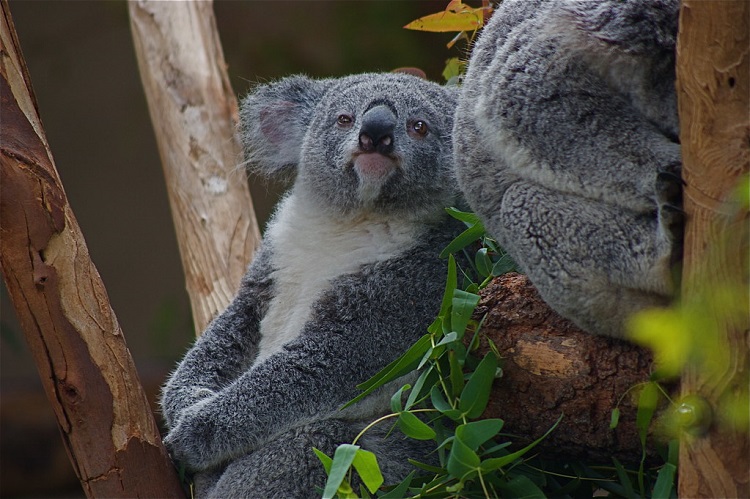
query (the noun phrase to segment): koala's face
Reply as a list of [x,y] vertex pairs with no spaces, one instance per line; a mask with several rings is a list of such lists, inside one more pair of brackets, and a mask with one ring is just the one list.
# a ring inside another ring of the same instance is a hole
[[[286,85],[287,89],[276,92],[286,97],[251,115],[250,99],[243,104],[243,119],[257,117],[260,121],[259,131],[275,146],[278,167],[296,167],[295,191],[303,192],[332,211],[353,214],[372,212],[385,213],[410,213],[435,212],[452,203],[456,190],[452,166],[452,119],[455,106],[455,91],[410,75],[398,74],[364,74],[336,79],[314,81],[301,77],[286,79],[266,87],[266,92],[276,85]],[[246,146],[258,149],[257,141],[246,132]]]
[[388,74],[356,76],[337,80],[326,93],[314,113],[303,142],[298,180],[330,203],[347,211],[363,209],[383,211],[416,209],[433,205],[445,206],[453,192],[451,160],[451,132],[454,101],[451,91],[412,76]]

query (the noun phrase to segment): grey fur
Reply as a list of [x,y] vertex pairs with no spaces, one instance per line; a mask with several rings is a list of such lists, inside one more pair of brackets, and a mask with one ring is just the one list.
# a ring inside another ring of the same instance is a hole
[[493,15],[474,48],[460,96],[454,127],[454,151],[459,183],[471,207],[538,288],[543,298],[557,311],[592,333],[623,337],[625,319],[637,310],[667,303],[675,290],[670,267],[680,257],[682,224],[680,166],[674,71],[678,0],[505,0]]
[[[257,87],[241,104],[242,133],[251,166],[271,175],[289,173],[296,180],[268,226],[264,241],[229,308],[212,322],[167,381],[161,403],[169,432],[165,441],[173,456],[196,475],[197,497],[316,497],[315,488],[324,486],[324,470],[312,452],[313,445],[331,456],[337,444],[350,442],[367,422],[388,411],[389,392],[378,393],[342,412],[339,407],[359,393],[355,386],[369,378],[421,337],[439,310],[447,265],[437,254],[461,229],[443,211],[458,196],[452,166],[452,118],[455,105],[454,91],[411,76],[394,74],[369,74],[315,81],[299,75]],[[380,463],[387,480],[395,482],[408,472],[406,457],[424,458],[425,447],[395,434],[384,440],[384,429],[377,429],[362,440],[362,447],[380,451]],[[361,163],[355,157],[361,147],[375,147],[393,158],[374,152]],[[415,134],[415,120],[428,124],[427,135]],[[341,237],[332,241],[315,239],[329,233]],[[338,124],[341,114],[351,117],[351,123]],[[333,253],[335,267],[326,267]],[[289,228],[299,222],[298,232]],[[389,140],[378,139],[382,131]]]

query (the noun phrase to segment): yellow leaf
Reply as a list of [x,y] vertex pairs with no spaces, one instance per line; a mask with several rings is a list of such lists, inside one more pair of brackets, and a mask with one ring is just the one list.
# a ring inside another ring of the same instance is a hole
[[407,29],[434,32],[475,31],[481,27],[483,23],[483,7],[473,8],[463,4],[461,0],[452,0],[448,5],[444,11],[428,15],[420,18],[403,27]]

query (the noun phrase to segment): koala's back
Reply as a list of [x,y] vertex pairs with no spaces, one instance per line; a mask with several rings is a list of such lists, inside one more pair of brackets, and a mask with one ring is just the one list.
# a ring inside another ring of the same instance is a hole
[[588,331],[622,337],[626,316],[645,307],[665,304],[673,292],[671,267],[681,251],[680,160],[674,80],[675,42],[679,1],[671,0],[618,1],[614,0],[506,0],[497,8],[474,48],[458,104],[454,128],[454,152],[459,182],[468,202],[553,307]]

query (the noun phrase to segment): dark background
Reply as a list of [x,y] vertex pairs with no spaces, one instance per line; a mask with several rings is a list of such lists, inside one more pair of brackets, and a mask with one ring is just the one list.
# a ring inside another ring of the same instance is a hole
[[[193,340],[189,306],[161,168],[133,50],[125,1],[56,1],[10,0],[10,8],[30,72],[44,127],[71,206],[84,234],[94,263],[100,272],[142,380],[153,401],[165,376]],[[294,72],[323,77],[366,71],[386,71],[403,66],[420,66],[432,80],[440,81],[444,60],[459,53],[445,49],[451,34],[432,34],[405,30],[401,27],[417,17],[444,9],[448,1],[220,1],[215,2],[216,17],[233,87],[240,96],[255,82],[268,81]],[[0,497],[79,497],[83,494],[68,462],[52,412],[43,393],[35,367],[3,286],[0,291]],[[249,178],[256,211],[262,228],[281,187]]]

